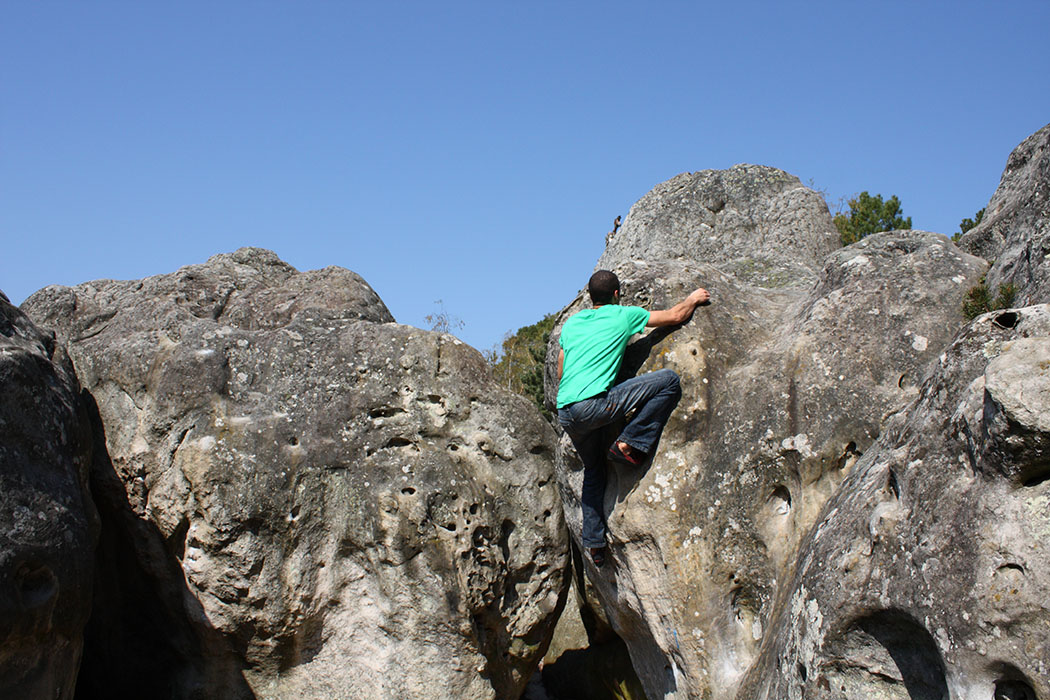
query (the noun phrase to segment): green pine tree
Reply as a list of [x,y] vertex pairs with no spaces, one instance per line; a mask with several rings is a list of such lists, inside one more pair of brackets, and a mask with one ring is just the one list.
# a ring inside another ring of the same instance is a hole
[[982,209],[978,211],[973,219],[967,218],[962,219],[960,223],[960,231],[952,236],[952,241],[958,241],[962,235],[978,225],[982,221],[985,210],[983,207]]
[[895,195],[884,201],[881,194],[872,196],[865,190],[859,195],[848,200],[849,213],[836,214],[833,220],[840,234],[843,245],[852,244],[871,234],[879,232],[912,228],[912,217],[902,217],[901,203]]

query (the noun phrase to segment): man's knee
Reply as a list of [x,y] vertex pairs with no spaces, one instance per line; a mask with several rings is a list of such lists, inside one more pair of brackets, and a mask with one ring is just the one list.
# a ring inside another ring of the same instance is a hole
[[660,374],[665,387],[674,393],[680,396],[681,394],[681,389],[680,378],[678,374],[672,370],[668,369],[657,370],[656,374]]

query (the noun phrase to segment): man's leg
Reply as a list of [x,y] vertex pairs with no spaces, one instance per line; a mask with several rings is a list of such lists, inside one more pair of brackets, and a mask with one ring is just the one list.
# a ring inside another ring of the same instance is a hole
[[600,548],[606,546],[606,525],[604,513],[604,505],[607,475],[604,452],[600,438],[601,429],[591,432],[580,444],[573,441],[584,465],[584,473],[581,497],[581,504],[583,520],[582,535],[582,545],[589,549]]
[[681,390],[678,375],[671,370],[664,369],[627,380],[611,388],[608,393],[609,400],[617,405],[617,413],[624,415],[633,409],[637,409],[635,414],[616,441],[625,443],[634,450],[650,455],[656,447],[663,429],[681,397]]
[[605,459],[605,444],[602,439],[603,427],[614,418],[613,406],[603,397],[583,401],[568,408],[559,410],[559,421],[572,441],[584,467],[584,475],[581,493],[581,506],[583,519],[582,545],[590,550],[606,546],[606,526],[604,514],[604,500],[607,478]]

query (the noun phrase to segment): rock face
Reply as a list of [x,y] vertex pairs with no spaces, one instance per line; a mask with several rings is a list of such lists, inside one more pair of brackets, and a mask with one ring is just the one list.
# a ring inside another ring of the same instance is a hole
[[90,612],[94,546],[98,533],[97,516],[86,485],[92,452],[91,424],[80,398],[80,388],[67,357],[51,336],[42,333],[0,292],[0,697],[48,700],[72,698],[83,647],[83,630]]
[[[880,435],[885,418],[916,398],[926,372],[964,322],[960,304],[988,267],[984,261],[959,251],[944,235],[909,230],[877,234],[847,248],[833,250],[829,212],[806,215],[777,209],[820,198],[786,175],[772,176],[769,169],[739,165],[729,172],[678,177],[660,186],[633,207],[622,228],[634,243],[614,238],[598,266],[611,268],[622,278],[624,303],[667,309],[698,285],[712,292],[712,305],[698,310],[691,322],[671,334],[651,334],[628,349],[628,372],[672,368],[683,378],[683,397],[647,470],[613,469],[607,494],[612,561],[589,572],[611,622],[627,643],[649,698],[726,698],[755,696],[742,682],[770,645],[769,628],[789,593],[799,551],[831,498],[842,492],[858,462]],[[581,471],[567,438],[561,439],[558,472],[571,531],[578,538]],[[758,226],[739,226],[734,215],[708,224],[712,207],[695,204],[725,201],[722,211],[762,212],[761,221],[787,222],[774,235]],[[683,199],[665,195],[684,181],[695,183]],[[548,353],[548,380],[553,379],[557,332]],[[584,304],[580,296],[561,314],[559,325]],[[728,180],[738,196],[722,198]],[[764,263],[750,267],[740,262],[744,257]],[[793,248],[786,260],[780,255],[789,242]]]
[[738,165],[727,170],[684,173],[656,186],[633,206],[620,231],[613,236],[598,263],[598,269],[613,269],[632,261],[677,261],[689,265],[703,261],[748,283],[765,287],[781,287],[811,280],[824,256],[839,246],[839,238],[823,198],[790,174],[766,166]]
[[[498,389],[480,355],[452,337],[397,325],[375,293],[356,274],[337,268],[299,273],[267,251],[243,249],[173,273],[136,282],[96,282],[72,288],[48,287],[26,301],[27,312],[67,343],[81,381],[99,404],[111,466],[96,478],[107,528],[101,556],[117,574],[100,583],[100,599],[118,607],[131,590],[141,603],[122,628],[112,620],[129,618],[105,609],[98,664],[85,680],[86,696],[270,698],[498,698],[517,697],[545,648],[566,590],[567,541],[551,465],[556,436],[526,400]],[[124,668],[142,662],[141,676],[115,692],[106,659]]]
[[883,435],[850,473],[801,550],[798,569],[740,697],[777,699],[872,698],[1050,698],[1050,306],[1042,305],[979,316],[940,356],[914,403],[891,419]]
[[1020,144],[1010,155],[999,186],[986,208],[981,223],[961,238],[961,247],[992,262],[987,278],[988,285],[994,294],[1001,284],[1013,284],[1017,291],[1016,304],[1022,305],[1050,302],[1050,153],[1050,125],[1047,125]]

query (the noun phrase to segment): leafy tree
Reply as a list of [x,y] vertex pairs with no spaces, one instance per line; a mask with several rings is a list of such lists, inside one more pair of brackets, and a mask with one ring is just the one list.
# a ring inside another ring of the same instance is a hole
[[978,211],[973,219],[965,218],[960,222],[960,231],[952,237],[954,241],[958,241],[961,236],[976,226],[982,221],[985,210],[983,207],[982,209]]
[[839,232],[844,245],[852,244],[873,233],[901,229],[910,229],[912,225],[911,217],[902,217],[901,203],[895,195],[884,201],[881,194],[872,196],[866,190],[857,196],[848,200],[849,214],[840,213],[834,216],[833,220]]
[[543,393],[544,369],[547,345],[555,322],[555,314],[547,314],[540,322],[521,328],[516,332],[505,337],[499,350],[491,355],[494,374],[498,381],[509,389],[530,398],[547,418],[552,417],[544,406]]

